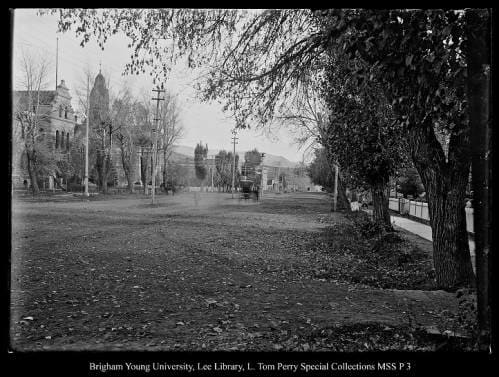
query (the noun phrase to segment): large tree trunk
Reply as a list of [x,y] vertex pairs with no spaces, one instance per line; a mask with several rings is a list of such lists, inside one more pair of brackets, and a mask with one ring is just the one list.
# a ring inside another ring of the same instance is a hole
[[491,133],[490,110],[490,17],[488,9],[472,9],[466,11],[466,15],[468,39],[468,107],[471,126],[472,155],[472,178],[474,201],[474,218],[476,269],[477,303],[477,312],[479,331],[479,346],[482,351],[486,351],[490,347],[491,321],[491,308],[489,298],[490,267],[489,260],[489,230],[492,214],[489,199],[490,169],[489,165],[490,137]]
[[[35,195],[39,194],[38,179],[37,173],[34,165],[35,165],[33,161],[33,156],[28,152],[26,152],[27,160],[27,167],[28,173],[30,177],[31,183],[32,194]],[[34,153],[36,152],[31,152]]]
[[163,152],[163,168],[162,172],[163,186],[164,190],[168,195],[167,186],[167,178],[168,180],[167,173],[167,164],[166,153],[166,149],[164,149]]
[[[336,210],[341,210],[351,212],[351,207],[346,194],[346,188],[342,180],[342,173],[340,168],[338,168],[338,172],[337,179],[338,186],[336,190]],[[331,154],[327,146],[325,146],[326,154],[327,158],[326,160],[333,177],[335,174],[335,170],[338,165],[335,160],[332,153]]]
[[446,158],[442,148],[435,136],[432,123],[411,127],[410,134],[411,152],[414,164],[420,175],[427,193],[430,222],[432,230],[433,246],[433,255],[437,284],[440,288],[450,290],[469,285],[473,282],[473,274],[466,227],[465,212],[465,195],[469,174],[469,136],[466,130],[466,125],[459,125],[463,131],[452,135],[449,144],[448,160]]
[[130,173],[128,177],[126,177],[128,186],[128,191],[133,194],[134,192],[134,184],[133,180],[131,176],[131,174]]
[[373,201],[373,217],[374,221],[378,223],[383,225],[387,230],[392,228],[390,219],[389,208],[389,199],[387,193],[387,184],[388,180],[379,180],[372,186],[371,190]]
[[349,212],[351,211],[351,207],[346,194],[346,188],[341,178],[341,171],[338,175],[338,180],[337,201],[337,210],[343,210]]
[[104,195],[108,193],[108,176],[106,172],[108,168],[107,163],[107,159],[104,155],[102,158],[101,170],[100,173],[101,191]]
[[134,187],[133,183],[132,174],[131,168],[129,163],[123,158],[122,161],[123,168],[126,180],[127,180],[127,185],[129,193],[134,193]]
[[164,190],[167,192],[166,187],[167,189],[167,180],[168,178],[167,173],[165,168],[162,173],[163,173],[162,176]]
[[96,163],[96,168],[97,172],[99,189],[102,193],[107,194],[108,190],[107,191],[108,169],[109,171],[108,157],[104,154],[102,152],[98,152],[97,154]]
[[141,150],[141,156],[140,154],[141,164],[141,179],[143,186],[143,192],[146,196],[147,192],[147,184],[148,160],[147,154],[144,154],[143,150]]
[[132,158],[133,154],[131,152],[128,158],[127,157],[125,151],[122,146],[121,149],[121,157],[123,169],[127,183],[129,193],[134,193],[134,187],[133,176],[134,171],[133,166],[134,162]]
[[446,178],[426,173],[425,186],[428,196],[428,202],[433,241],[434,261],[438,285],[442,288],[451,289],[463,286],[467,286],[472,282],[473,274],[470,256],[468,236],[466,228],[465,205],[465,193],[468,177],[469,169],[462,173],[460,182],[455,182],[450,188]]

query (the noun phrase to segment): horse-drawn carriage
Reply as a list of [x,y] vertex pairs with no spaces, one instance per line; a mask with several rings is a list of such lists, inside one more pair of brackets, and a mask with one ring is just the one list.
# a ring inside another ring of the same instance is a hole
[[254,200],[258,200],[259,194],[258,189],[254,184],[253,180],[244,179],[240,181],[240,193],[239,200],[243,199],[247,200],[251,198]]

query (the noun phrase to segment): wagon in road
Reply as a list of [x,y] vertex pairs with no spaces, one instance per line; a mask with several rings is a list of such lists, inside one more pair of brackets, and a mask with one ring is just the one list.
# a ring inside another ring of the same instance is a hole
[[239,199],[240,200],[242,199],[247,200],[251,198],[256,199],[256,196],[253,189],[253,180],[249,180],[245,179],[247,180],[241,180],[240,183],[240,189],[241,187]]

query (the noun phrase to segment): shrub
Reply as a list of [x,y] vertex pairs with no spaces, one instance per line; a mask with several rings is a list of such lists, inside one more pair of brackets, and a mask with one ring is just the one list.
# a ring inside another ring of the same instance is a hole
[[325,232],[325,239],[320,240],[317,249],[326,251],[330,258],[334,258],[334,263],[329,263],[316,275],[321,278],[339,279],[385,289],[417,289],[432,290],[437,288],[436,284],[431,256],[427,251],[412,243],[399,232],[389,232],[378,226],[365,213],[354,213],[348,215],[350,223],[336,224]]
[[473,289],[465,288],[466,289],[461,289],[456,292],[456,296],[458,299],[458,312],[456,320],[459,325],[471,334],[476,336],[478,331],[477,320],[477,310],[476,293]]
[[372,238],[376,236],[382,235],[386,230],[383,224],[378,223],[372,220],[372,218],[365,212],[360,211],[351,214],[350,217],[355,227],[360,233],[364,238]]
[[67,187],[67,191],[70,192],[79,192],[83,191],[83,185],[76,183],[68,183]]

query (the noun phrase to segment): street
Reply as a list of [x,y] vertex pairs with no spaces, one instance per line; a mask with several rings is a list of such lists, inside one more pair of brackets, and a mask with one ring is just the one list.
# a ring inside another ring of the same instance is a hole
[[313,344],[310,336],[335,327],[372,323],[395,327],[407,323],[408,311],[420,325],[436,325],[438,310],[456,311],[457,305],[453,294],[440,291],[412,291],[375,288],[316,275],[316,270],[321,264],[334,263],[334,258],[315,250],[328,226],[346,221],[342,213],[331,213],[327,196],[320,193],[266,194],[260,203],[230,199],[230,194],[200,193],[196,203],[193,193],[183,193],[173,196],[158,195],[157,205],[151,207],[149,198],[138,196],[109,197],[102,200],[63,199],[47,201],[14,200],[13,205],[11,315],[12,345],[17,350],[271,350],[290,349],[335,350],[334,339]]

